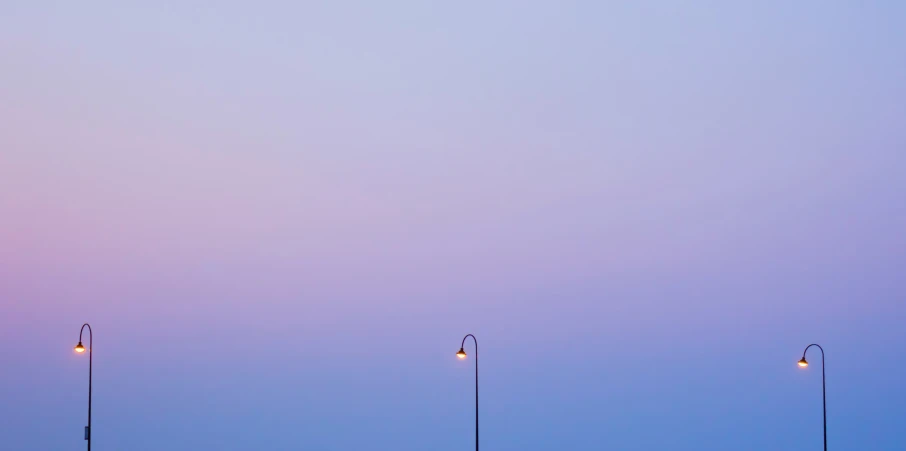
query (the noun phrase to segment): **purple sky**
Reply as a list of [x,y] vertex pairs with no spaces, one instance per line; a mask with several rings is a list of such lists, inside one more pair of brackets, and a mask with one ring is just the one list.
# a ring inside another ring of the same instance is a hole
[[0,327],[0,429],[5,451],[83,450],[88,359],[71,351],[83,321],[95,329],[94,443],[98,451],[366,450],[469,450],[473,435],[472,365],[454,358],[463,335],[474,332],[481,344],[482,445],[493,451],[587,450],[774,451],[821,450],[821,357],[810,353],[811,369],[795,367],[805,345],[820,342],[828,353],[828,436],[833,449],[903,451],[906,394],[906,2],[561,1],[436,2],[423,0],[293,2],[163,1],[138,6],[104,2],[8,2],[0,6]]

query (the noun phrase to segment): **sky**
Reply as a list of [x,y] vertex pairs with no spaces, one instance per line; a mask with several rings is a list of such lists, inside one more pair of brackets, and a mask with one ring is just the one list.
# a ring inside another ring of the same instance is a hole
[[200,1],[98,2],[37,1],[0,3],[0,417],[3,450],[79,451],[86,419],[88,360],[73,351],[81,324],[89,321],[98,339],[93,352],[93,443],[97,451],[357,450],[450,451],[472,449],[474,437],[474,349],[464,362],[454,357],[464,334],[474,333],[480,344],[482,449],[498,451],[574,450],[795,451],[822,449],[820,352],[810,349],[808,370],[795,365],[806,345],[819,342],[827,352],[828,441],[831,449],[903,450],[906,409],[906,90],[906,3],[899,1],[557,1]]

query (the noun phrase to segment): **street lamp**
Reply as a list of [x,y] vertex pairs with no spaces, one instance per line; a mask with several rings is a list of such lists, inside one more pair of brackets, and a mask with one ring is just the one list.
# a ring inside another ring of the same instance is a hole
[[823,404],[824,426],[824,450],[827,451],[827,430],[826,407],[826,388],[825,365],[824,349],[819,344],[811,344],[805,348],[802,359],[798,363],[799,367],[806,368],[809,364],[805,357],[809,348],[816,346],[821,351],[822,361],[822,388]]
[[475,345],[475,450],[479,451],[479,421],[478,398],[478,347],[477,340],[473,334],[467,334],[463,339],[460,350],[456,354],[459,359],[466,359],[467,355],[464,349],[465,342],[468,337],[472,337]]
[[88,397],[88,424],[85,428],[84,434],[84,438],[87,442],[87,447],[88,451],[91,451],[91,405],[92,383],[92,348],[93,334],[89,323],[84,323],[80,331],[79,342],[74,348],[74,351],[81,354],[85,352],[86,350],[82,343],[82,334],[86,327],[89,329],[89,345],[87,349],[89,357],[89,374]]

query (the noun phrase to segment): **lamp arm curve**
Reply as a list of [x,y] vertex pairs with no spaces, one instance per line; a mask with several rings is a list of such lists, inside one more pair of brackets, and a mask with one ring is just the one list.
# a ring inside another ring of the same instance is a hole
[[811,345],[807,346],[803,352],[803,359],[805,359],[806,354],[809,348],[813,346],[818,347],[818,348],[821,352],[822,356],[822,363],[825,357],[823,348],[820,345],[816,344],[809,344]]
[[465,342],[468,337],[472,337],[473,340],[475,344],[476,350],[476,354],[477,352],[478,346],[476,337],[472,334],[467,334],[463,339],[462,341],[461,348],[465,348],[464,347]]
[[80,330],[79,342],[81,343],[84,330],[87,327],[89,331],[89,349],[90,351],[91,347],[93,339],[93,332],[89,323],[84,323]]

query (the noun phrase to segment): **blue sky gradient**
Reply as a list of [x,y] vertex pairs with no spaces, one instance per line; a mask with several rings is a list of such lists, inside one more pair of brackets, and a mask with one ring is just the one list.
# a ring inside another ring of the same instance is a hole
[[453,356],[466,332],[481,341],[482,447],[496,451],[574,450],[777,451],[821,450],[821,379],[818,353],[807,371],[795,366],[806,344],[818,341],[828,352],[828,423],[831,449],[902,451],[906,408],[906,277],[906,2],[504,1],[485,3],[416,1],[244,2],[166,1],[137,5],[105,2],[10,2],[0,5],[0,281],[0,431],[6,451],[63,451],[83,448],[88,360],[71,351],[84,320],[95,329],[94,444],[97,450],[465,450],[473,446],[472,363]]

